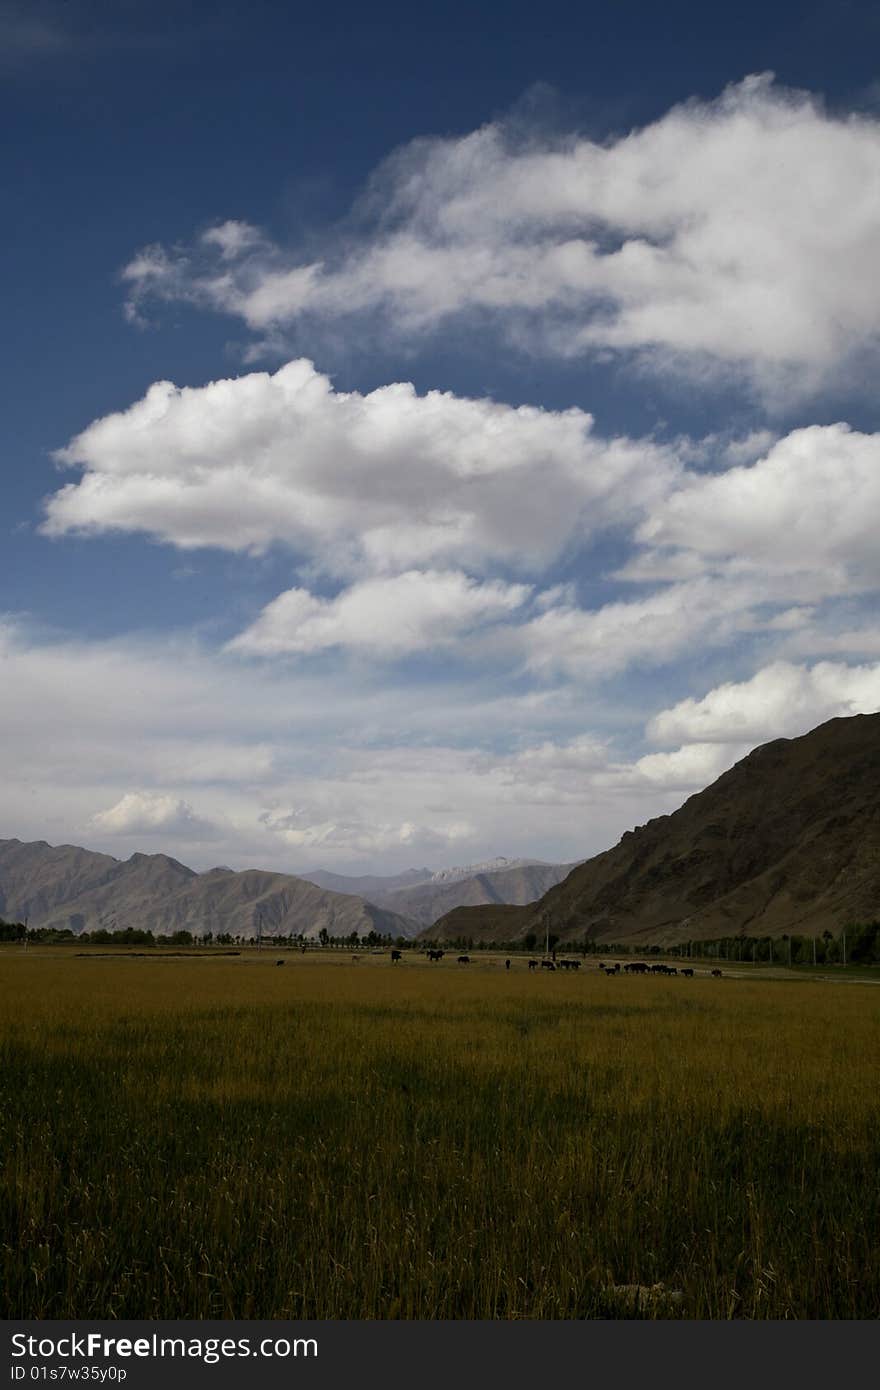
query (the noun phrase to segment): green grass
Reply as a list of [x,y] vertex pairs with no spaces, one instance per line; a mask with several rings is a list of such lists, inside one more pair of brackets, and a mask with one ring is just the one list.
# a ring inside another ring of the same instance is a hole
[[755,980],[605,979],[595,972],[550,976],[484,962],[470,967],[290,957],[285,970],[254,954],[237,959],[93,958],[9,951],[0,956],[0,1314],[7,1318],[574,1318],[633,1315],[636,1310],[613,1286],[661,1284],[683,1297],[651,1300],[643,1315],[697,1318],[872,1318],[880,1315],[880,1065],[880,994],[873,988]]

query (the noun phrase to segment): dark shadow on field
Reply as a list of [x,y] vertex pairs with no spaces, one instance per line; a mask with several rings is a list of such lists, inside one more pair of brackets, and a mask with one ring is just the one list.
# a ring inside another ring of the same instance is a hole
[[[12,1317],[228,1317],[295,1318],[876,1317],[880,1301],[880,1193],[873,1179],[880,1157],[877,1113],[798,1119],[784,1112],[726,1103],[703,1084],[676,1091],[660,1067],[635,1073],[617,1025],[638,1024],[646,1010],[635,1002],[580,1008],[538,1001],[485,1018],[475,1005],[443,1023],[407,1008],[321,1004],[198,1011],[185,1018],[136,1018],[88,1033],[70,1027],[0,1049],[0,1187],[2,1316]],[[609,1021],[607,1055],[578,1052],[578,1030]],[[649,1300],[620,1291],[664,1290]]]

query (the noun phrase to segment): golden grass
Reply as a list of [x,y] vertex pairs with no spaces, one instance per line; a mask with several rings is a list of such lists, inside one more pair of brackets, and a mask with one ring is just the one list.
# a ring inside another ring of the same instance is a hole
[[[880,1311],[880,1201],[876,1181],[880,1144],[880,993],[870,986],[723,979],[606,978],[593,970],[551,975],[480,959],[471,966],[291,953],[283,970],[265,952],[228,958],[107,956],[7,950],[0,957],[0,1262],[6,1317],[577,1318],[595,1316],[750,1317],[876,1317]],[[659,1284],[664,1290],[647,1304],[629,1304],[614,1287]]]

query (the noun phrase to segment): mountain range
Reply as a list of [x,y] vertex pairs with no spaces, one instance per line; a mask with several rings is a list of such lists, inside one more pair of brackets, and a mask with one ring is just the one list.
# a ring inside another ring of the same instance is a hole
[[758,936],[837,932],[848,922],[868,922],[880,916],[880,713],[833,719],[800,738],[775,740],[758,747],[677,810],[626,832],[616,846],[578,865],[538,902],[526,907],[458,907],[421,934],[430,939],[516,940],[534,934],[539,945],[549,930],[562,943],[580,939],[678,942],[689,939],[713,939],[742,932]]
[[573,864],[553,864],[538,860],[499,858],[484,863],[450,868],[437,871],[413,869],[401,875],[384,878],[378,876],[348,877],[319,870],[302,876],[310,881],[337,892],[362,894],[374,903],[412,919],[422,927],[427,926],[456,907],[486,904],[527,904],[535,901],[572,871]]
[[299,935],[315,940],[323,928],[332,937],[376,934],[411,938],[438,916],[461,904],[533,901],[568,872],[570,866],[518,860],[494,860],[484,873],[479,865],[442,870],[414,869],[395,876],[348,877],[318,870],[308,878],[252,869],[238,872],[222,866],[200,874],[168,855],[135,853],[126,861],[71,845],[51,846],[43,841],[27,843],[0,839],[0,918],[29,921],[29,926],[85,931],[133,928],[164,935],[181,930],[250,937],[259,931],[266,936]]
[[135,853],[125,861],[70,845],[52,846],[42,841],[26,843],[13,839],[0,841],[0,917],[16,922],[28,918],[30,926],[85,931],[132,928],[164,935],[183,929],[199,935],[209,932],[251,937],[259,931],[268,936],[299,935],[315,940],[324,927],[330,936],[369,935],[413,936],[419,924],[355,896],[329,892],[294,876],[259,870],[234,871],[224,867],[198,873],[168,855]]

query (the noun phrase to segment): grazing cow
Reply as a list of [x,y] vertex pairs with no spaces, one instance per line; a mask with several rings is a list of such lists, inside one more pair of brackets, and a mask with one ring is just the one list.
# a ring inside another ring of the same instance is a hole
[[391,949],[391,962],[396,963],[402,959],[402,952],[398,950]]
[[540,963],[536,960],[531,958],[528,962],[528,966],[529,970],[533,970],[537,968]]
[[722,978],[722,970],[715,968],[717,969],[712,969],[711,973],[711,977]]
[[680,973],[683,977],[687,977],[691,978],[694,976],[694,972],[693,968],[682,968]]
[[280,959],[275,962],[276,966],[283,966],[285,963],[283,959]]
[[627,973],[633,973],[638,974],[647,973],[649,969],[648,965],[646,963],[638,962],[631,962],[626,964],[624,968]]
[[462,964],[470,964],[470,957],[466,955],[462,955],[457,958],[457,963]]
[[556,967],[552,960],[541,960],[541,968],[550,970],[555,971]]
[[361,959],[359,955],[352,955],[351,958],[352,962],[357,962]]
[[438,961],[442,959],[444,955],[444,951],[439,949],[431,949],[427,951],[428,961]]

